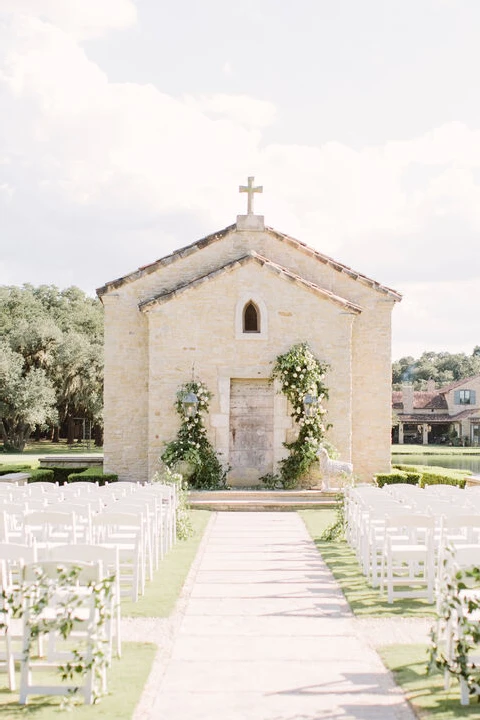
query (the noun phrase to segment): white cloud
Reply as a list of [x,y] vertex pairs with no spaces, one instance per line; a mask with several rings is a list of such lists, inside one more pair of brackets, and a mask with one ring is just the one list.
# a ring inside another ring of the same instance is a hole
[[[244,199],[237,196],[237,187],[253,174],[265,193],[255,199],[257,212],[265,214],[267,223],[291,234],[405,294],[405,298],[394,314],[397,335],[418,343],[469,344],[474,322],[472,276],[478,274],[480,217],[480,131],[459,123],[447,123],[410,140],[356,150],[336,141],[317,146],[266,142],[267,130],[275,121],[277,110],[272,103],[244,95],[204,94],[174,97],[149,84],[115,83],[90,59],[78,40],[136,22],[135,5],[127,0],[48,0],[0,0],[0,11],[10,11],[0,29],[0,107],[3,130],[0,136],[0,201],[4,215],[4,225],[20,250],[3,257],[0,282],[61,282],[61,278],[90,289],[233,221],[237,213],[244,212]],[[51,261],[43,265],[34,254],[29,266],[28,244],[35,233],[53,256],[61,242],[69,251],[56,256],[59,275],[35,281],[35,272],[52,273]]]
[[197,97],[187,96],[185,98],[186,103],[191,107],[196,108],[210,117],[217,118],[224,118],[236,123],[252,128],[260,128],[269,126],[274,122],[276,111],[275,106],[271,103],[266,101],[260,100],[244,95],[236,95],[216,94],[214,95],[202,95]]
[[124,29],[135,23],[137,18],[137,11],[133,0],[0,0],[0,12],[9,13],[15,16],[26,16],[49,22],[77,38],[82,39],[100,36],[106,31]]
[[404,297],[401,303],[393,311],[393,337],[398,339],[394,344],[393,360],[409,355],[417,358],[425,351],[460,353],[471,354],[475,346],[479,344],[478,330],[478,313],[475,300],[478,290],[478,278],[465,281],[457,277],[454,281],[437,282],[433,290],[431,283],[421,282],[405,283],[402,289]]

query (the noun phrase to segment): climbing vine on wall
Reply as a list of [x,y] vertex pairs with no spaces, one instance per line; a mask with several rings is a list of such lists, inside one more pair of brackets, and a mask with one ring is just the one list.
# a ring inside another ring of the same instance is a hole
[[[271,380],[277,379],[281,383],[282,391],[290,401],[291,415],[299,427],[298,437],[295,441],[283,444],[289,451],[289,456],[281,461],[278,475],[269,475],[261,478],[268,487],[294,488],[301,476],[308,472],[311,465],[316,459],[316,453],[327,429],[324,423],[325,409],[322,404],[323,400],[328,398],[328,390],[323,380],[329,366],[315,357],[307,342],[294,345],[287,353],[277,357],[272,373]],[[308,394],[317,398],[317,404],[312,407],[313,412],[309,417],[304,406],[304,399]]]
[[[176,439],[168,443],[160,458],[171,471],[178,470],[180,463],[187,463],[191,470],[188,478],[189,486],[200,489],[213,489],[225,487],[227,470],[222,465],[214,448],[208,440],[203,416],[208,413],[212,395],[204,383],[197,381],[191,381],[182,385],[177,392],[175,408],[181,419],[181,423]],[[198,401],[198,406],[195,415],[191,417],[186,414],[184,406],[185,397],[190,393],[194,393]]]

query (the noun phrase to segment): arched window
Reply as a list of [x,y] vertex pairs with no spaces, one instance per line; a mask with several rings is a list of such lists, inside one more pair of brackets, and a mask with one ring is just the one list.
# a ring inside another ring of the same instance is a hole
[[250,301],[245,306],[243,314],[243,333],[260,333],[260,322],[259,313],[258,309],[254,303]]

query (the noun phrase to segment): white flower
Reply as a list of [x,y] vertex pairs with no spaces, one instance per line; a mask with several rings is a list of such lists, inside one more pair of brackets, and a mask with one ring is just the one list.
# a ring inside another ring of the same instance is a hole
[[301,368],[297,366],[296,369],[297,372],[300,372]]
[[290,384],[286,381],[285,380],[284,386],[288,386]]
[[297,372],[293,373],[293,377],[297,377],[297,373],[295,373]]

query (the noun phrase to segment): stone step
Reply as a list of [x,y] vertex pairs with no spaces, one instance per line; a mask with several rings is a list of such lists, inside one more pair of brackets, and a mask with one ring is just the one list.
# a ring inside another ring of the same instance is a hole
[[334,507],[336,503],[337,492],[329,492],[313,490],[270,491],[246,490],[242,491],[236,490],[230,491],[190,491],[188,498],[189,506],[194,509],[204,509],[220,511],[279,511],[284,510],[291,511],[324,507]]

